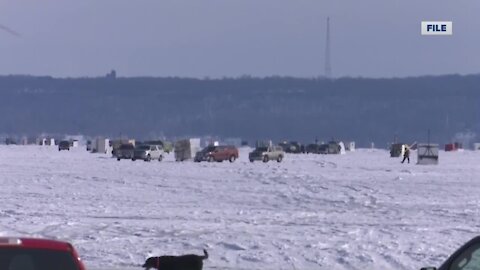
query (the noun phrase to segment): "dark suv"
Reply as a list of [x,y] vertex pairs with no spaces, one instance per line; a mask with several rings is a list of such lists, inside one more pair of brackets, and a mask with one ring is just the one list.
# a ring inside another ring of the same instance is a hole
[[209,146],[196,153],[194,160],[196,162],[206,161],[211,162],[215,161],[220,162],[224,161],[225,160],[229,160],[230,162],[234,162],[237,158],[238,160],[239,154],[238,149],[234,146]]
[[133,159],[134,157],[134,150],[135,148],[133,144],[121,144],[113,153],[114,157],[116,157],[119,162],[122,159]]
[[58,149],[59,151],[64,150],[68,150],[69,152],[70,148],[70,142],[68,141],[60,141],[58,145]]
[[52,269],[73,270],[86,270],[80,259],[78,254],[74,248],[70,243],[53,240],[28,238],[16,238],[0,237],[0,269],[5,269],[40,270]]
[[280,145],[283,149],[285,153],[294,153],[296,154],[305,152],[305,146],[299,143],[294,141],[288,142],[284,141],[284,142],[279,143],[279,147]]
[[311,153],[315,154],[319,154],[325,151],[325,145],[316,144],[316,143],[314,144],[309,144],[305,147],[305,151],[307,154]]

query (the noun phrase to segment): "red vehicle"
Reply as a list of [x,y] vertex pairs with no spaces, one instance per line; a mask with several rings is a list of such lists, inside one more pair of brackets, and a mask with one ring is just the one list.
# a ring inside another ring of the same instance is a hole
[[195,157],[194,160],[196,162],[206,161],[211,162],[215,161],[220,162],[227,160],[231,162],[234,162],[239,156],[238,150],[236,147],[232,146],[208,146],[201,151],[197,152]]
[[54,269],[71,270],[86,270],[77,253],[73,246],[69,243],[53,240],[43,239],[7,237],[0,237],[0,269],[17,270],[50,270]]

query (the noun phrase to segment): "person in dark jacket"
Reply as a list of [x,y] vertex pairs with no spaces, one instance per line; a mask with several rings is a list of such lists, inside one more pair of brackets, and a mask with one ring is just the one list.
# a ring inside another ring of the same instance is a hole
[[409,164],[410,162],[410,157],[409,159],[410,152],[409,147],[405,145],[405,149],[402,162],[400,163],[404,163],[406,159],[407,160]]

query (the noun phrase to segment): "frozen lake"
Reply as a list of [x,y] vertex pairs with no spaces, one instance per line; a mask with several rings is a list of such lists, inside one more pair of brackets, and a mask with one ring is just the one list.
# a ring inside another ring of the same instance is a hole
[[389,152],[381,150],[359,150],[342,155],[288,155],[282,163],[250,163],[247,159],[248,149],[241,149],[241,158],[234,163],[174,163],[172,154],[162,162],[118,161],[108,156],[87,153],[83,148],[59,152],[54,148],[35,146],[0,146],[0,219],[0,236],[28,236],[57,238],[72,242],[78,250],[88,269],[139,269],[146,257],[170,254],[201,253],[204,247],[211,254],[203,269],[416,269],[424,266],[437,266],[462,243],[480,233],[480,152],[440,152],[440,164],[436,166],[418,166],[414,151],[411,164],[400,164],[400,160],[389,158]]

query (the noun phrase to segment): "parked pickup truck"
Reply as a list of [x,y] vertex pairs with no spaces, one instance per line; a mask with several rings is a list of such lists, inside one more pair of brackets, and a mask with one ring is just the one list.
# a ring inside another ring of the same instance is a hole
[[209,146],[196,153],[194,160],[196,162],[206,161],[211,162],[218,161],[216,162],[221,162],[225,160],[227,160],[231,162],[234,162],[239,156],[238,150],[236,147],[232,146]]
[[119,161],[122,159],[132,159],[134,156],[134,146],[131,144],[121,144],[113,153],[114,155],[117,159]]
[[156,160],[161,161],[163,160],[163,155],[162,153],[163,151],[160,145],[140,145],[134,148],[134,156],[132,157],[132,161],[134,161],[138,159],[146,161]]
[[289,142],[285,141],[279,143],[279,147],[280,145],[286,153],[294,153],[296,154],[305,152],[305,146],[295,141],[291,141]]
[[249,153],[249,158],[250,162],[254,162],[256,160],[260,160],[264,162],[267,162],[271,160],[277,160],[275,161],[280,162],[282,161],[285,154],[282,147],[280,146],[269,146],[267,147],[257,147],[253,152]]

